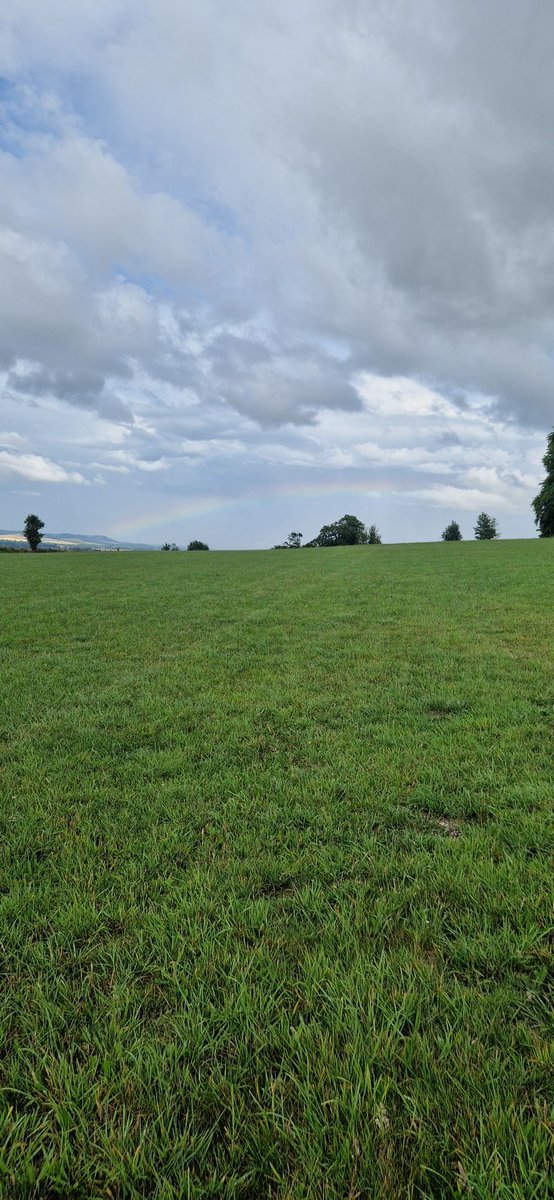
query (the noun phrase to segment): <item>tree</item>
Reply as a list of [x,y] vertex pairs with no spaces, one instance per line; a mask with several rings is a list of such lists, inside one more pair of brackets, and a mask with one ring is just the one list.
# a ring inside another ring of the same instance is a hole
[[443,541],[462,541],[462,536],[458,522],[452,521],[444,530],[441,536]]
[[283,543],[275,545],[272,549],[282,549],[301,548],[301,540],[304,535],[300,532],[292,531]]
[[539,537],[554,537],[554,429],[547,437],[547,449],[542,461],[547,473],[538,494],[532,502],[535,513],[535,524],[539,530]]
[[43,534],[39,531],[44,528],[44,522],[35,514],[28,514],[25,519],[23,533],[30,546],[31,551],[36,552],[42,540]]
[[496,520],[484,512],[480,512],[474,530],[476,540],[491,540],[499,537],[500,535]]
[[201,541],[193,540],[188,544],[187,551],[209,551],[209,545]]
[[309,544],[310,546],[331,547],[361,544],[367,544],[368,538],[367,530],[361,521],[351,514],[347,514],[332,524],[323,526],[315,539]]
[[367,544],[371,545],[378,544],[382,544],[382,540],[376,525],[372,524],[368,529]]
[[286,540],[285,545],[289,548],[301,548],[301,543],[303,535],[301,532],[292,531],[288,536]]
[[167,542],[162,545],[161,550],[164,551],[178,551],[179,549],[178,545],[175,542],[171,543]]

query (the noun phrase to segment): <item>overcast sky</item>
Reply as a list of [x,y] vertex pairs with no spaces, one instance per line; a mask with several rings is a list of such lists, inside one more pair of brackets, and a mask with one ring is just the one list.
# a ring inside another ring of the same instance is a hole
[[469,538],[482,508],[497,518],[504,536],[535,536],[530,504],[544,473],[541,460],[554,419],[554,4],[546,0],[214,0],[3,0],[0,55],[0,527],[19,529],[28,510],[38,512],[51,532],[99,533],[144,542],[206,540],[215,548],[265,547],[299,528],[307,539],[346,511],[379,525],[384,541],[435,540],[452,518]]

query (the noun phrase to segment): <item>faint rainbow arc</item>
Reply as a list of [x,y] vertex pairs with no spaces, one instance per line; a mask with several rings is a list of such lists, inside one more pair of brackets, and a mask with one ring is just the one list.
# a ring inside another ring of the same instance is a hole
[[171,504],[154,512],[145,513],[113,523],[110,536],[122,539],[134,534],[156,528],[173,521],[186,520],[209,515],[215,512],[249,505],[253,503],[266,503],[281,499],[317,499],[332,495],[353,496],[360,498],[380,495],[387,487],[382,480],[374,480],[370,483],[366,482],[357,484],[336,481],[317,486],[307,483],[268,489],[252,489],[235,496],[214,496],[191,500],[181,501],[177,504]]

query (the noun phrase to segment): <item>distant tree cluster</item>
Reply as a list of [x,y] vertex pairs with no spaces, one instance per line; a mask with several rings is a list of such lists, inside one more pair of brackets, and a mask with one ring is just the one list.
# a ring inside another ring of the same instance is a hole
[[[207,543],[197,540],[193,540],[188,544],[187,549],[189,551],[196,551],[200,550],[204,551],[208,551],[209,547]],[[179,551],[179,547],[174,541],[173,543],[165,542],[161,547],[161,551]]]
[[365,526],[358,518],[350,514],[345,514],[342,518],[331,524],[323,526],[317,536],[307,545],[326,548],[341,546],[367,544],[368,534]]
[[[323,526],[315,538],[305,543],[303,548],[324,547],[322,548],[352,545],[370,545],[381,544],[381,538],[377,528],[374,524],[368,528],[356,517],[350,514],[345,514],[342,518],[331,524]],[[276,549],[296,549],[302,546],[302,533],[293,530],[284,542],[272,547]]]
[[338,521],[322,526],[318,535],[307,544],[311,546],[315,546],[325,548],[348,545],[361,544],[361,538],[365,538],[365,527],[357,518],[346,515]]

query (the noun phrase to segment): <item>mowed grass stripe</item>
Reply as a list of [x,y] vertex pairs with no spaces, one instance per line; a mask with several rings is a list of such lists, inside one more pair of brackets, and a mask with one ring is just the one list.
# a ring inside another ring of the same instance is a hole
[[2,556],[0,563],[2,706],[0,710],[0,938],[2,959],[0,1195],[10,1196],[207,1197],[416,1197],[541,1198],[550,1194],[551,1136],[552,795],[554,687],[553,543],[539,540],[258,553]]

